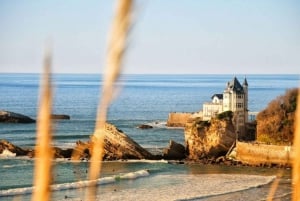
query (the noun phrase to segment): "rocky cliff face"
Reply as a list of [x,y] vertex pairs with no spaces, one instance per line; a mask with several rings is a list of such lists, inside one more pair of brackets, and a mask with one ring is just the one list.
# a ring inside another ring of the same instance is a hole
[[[104,141],[104,160],[130,159],[152,159],[153,155],[139,145],[133,140],[128,136],[111,124],[107,123],[106,126],[106,133]],[[91,152],[91,146],[90,142],[82,142],[78,141],[76,146],[73,152],[72,159],[77,160],[81,158],[89,158]]]
[[200,119],[195,119],[191,121],[186,124],[184,134],[185,132],[186,152],[187,150],[188,159],[193,160],[198,160],[204,158],[217,157],[223,155],[225,155],[235,141],[236,137],[234,126],[230,118],[225,118],[223,119],[212,119],[210,122],[198,120]]

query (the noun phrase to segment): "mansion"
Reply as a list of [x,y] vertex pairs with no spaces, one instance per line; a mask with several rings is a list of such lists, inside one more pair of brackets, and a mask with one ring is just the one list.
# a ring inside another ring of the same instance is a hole
[[228,82],[223,93],[221,94],[215,94],[211,97],[213,101],[204,103],[203,106],[202,116],[203,120],[209,120],[213,117],[220,113],[227,111],[231,111],[234,113],[237,129],[237,131],[241,132],[245,129],[245,125],[248,121],[248,85],[247,80],[245,77],[242,86],[236,77],[234,77],[232,81]]

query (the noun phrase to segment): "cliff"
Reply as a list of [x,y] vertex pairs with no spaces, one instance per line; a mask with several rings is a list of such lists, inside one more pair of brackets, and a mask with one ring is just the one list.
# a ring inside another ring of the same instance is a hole
[[296,88],[285,91],[287,92],[283,95],[278,97],[269,103],[267,107],[257,115],[257,141],[266,143],[270,144],[285,145],[290,145],[293,140],[295,111],[296,109],[298,89]]
[[185,136],[186,148],[188,159],[193,160],[198,160],[204,158],[216,157],[220,156],[225,155],[235,141],[236,137],[234,126],[232,123],[231,117],[227,117],[215,118],[210,121],[211,122],[206,121],[202,121],[198,119],[194,119],[186,124],[184,132]]

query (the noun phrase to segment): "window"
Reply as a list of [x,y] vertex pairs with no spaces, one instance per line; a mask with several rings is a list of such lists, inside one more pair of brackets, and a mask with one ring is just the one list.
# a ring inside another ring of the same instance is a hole
[[243,103],[237,103],[236,106],[238,108],[243,108]]

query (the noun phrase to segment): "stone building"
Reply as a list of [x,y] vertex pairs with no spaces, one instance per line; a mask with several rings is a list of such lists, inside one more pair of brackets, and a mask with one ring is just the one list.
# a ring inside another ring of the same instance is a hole
[[230,111],[234,112],[234,119],[236,127],[237,132],[241,133],[241,134],[245,132],[245,125],[248,121],[248,83],[246,77],[243,82],[242,86],[235,76],[232,81],[228,82],[224,91],[223,94],[214,94],[212,97],[212,101],[203,104],[203,120],[209,120],[214,117],[218,114],[226,111]]

